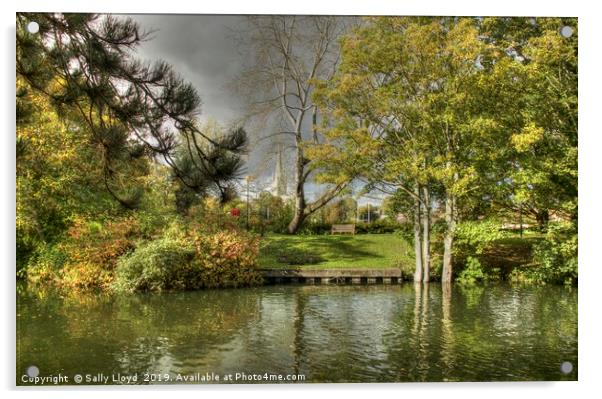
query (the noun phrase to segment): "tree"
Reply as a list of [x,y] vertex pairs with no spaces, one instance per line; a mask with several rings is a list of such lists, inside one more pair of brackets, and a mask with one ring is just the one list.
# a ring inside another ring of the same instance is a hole
[[[58,113],[82,126],[82,134],[89,134],[89,139],[102,158],[102,179],[108,192],[125,208],[135,208],[140,200],[141,190],[130,188],[132,181],[117,169],[128,160],[145,155],[160,157],[173,169],[174,173],[183,185],[195,189],[198,183],[197,174],[203,174],[222,196],[228,191],[228,182],[234,178],[230,163],[215,162],[226,153],[238,154],[242,152],[246,143],[244,132],[239,130],[230,135],[216,139],[211,138],[198,129],[195,123],[201,102],[195,88],[177,75],[167,63],[160,61],[151,65],[142,63],[134,58],[134,51],[141,42],[149,38],[149,34],[140,30],[139,26],[129,18],[120,18],[107,15],[83,14],[42,14],[18,13],[17,18],[17,76],[24,83],[17,93],[17,113],[19,121],[26,118],[31,109],[26,100],[26,93],[32,90],[42,95],[55,106]],[[183,145],[192,161],[186,171],[179,168],[176,159],[178,145]],[[39,33],[29,33],[25,27],[32,20],[39,24]],[[206,151],[207,143],[220,150]]]
[[[61,120],[47,102],[45,97],[34,92],[20,97],[30,108],[26,118],[20,118],[17,124],[16,197],[16,237],[18,269],[22,268],[36,249],[42,245],[53,242],[68,226],[74,215],[81,215],[113,212],[117,206],[105,189],[100,175],[102,160],[90,145],[78,125]],[[128,177],[139,185],[143,185],[142,179],[148,171],[148,162],[143,158],[121,166],[121,171],[128,169]],[[21,88],[19,80],[16,85]]]
[[[432,182],[430,167],[432,151],[423,137],[426,131],[421,118],[424,112],[420,107],[432,83],[418,76],[429,61],[419,48],[427,46],[431,35],[424,29],[417,29],[421,26],[419,20],[408,18],[378,18],[369,20],[367,25],[342,38],[342,61],[338,72],[333,80],[324,83],[317,95],[319,102],[329,113],[335,121],[335,128],[327,130],[325,134],[329,139],[328,145],[313,149],[312,156],[329,163],[332,158],[358,169],[369,185],[391,194],[403,192],[412,202],[416,267],[414,281],[429,281],[430,261],[431,190]],[[402,34],[407,34],[407,40],[399,40]]]
[[498,153],[491,150],[498,146],[503,149],[504,135],[493,108],[482,106],[483,98],[481,79],[489,72],[483,65],[493,48],[480,40],[476,18],[383,17],[369,19],[368,24],[343,38],[341,65],[335,78],[324,84],[318,95],[335,122],[335,128],[328,128],[325,134],[333,145],[314,151],[318,159],[340,158],[342,162],[361,168],[361,173],[371,184],[393,192],[401,189],[413,202],[416,266],[415,281],[429,281],[431,208],[435,199],[444,204],[446,226],[442,274],[442,282],[451,281],[453,239],[463,201],[477,191],[482,177],[491,172],[487,167]]
[[[246,143],[246,132],[241,128],[237,128],[227,131],[215,121],[211,120],[199,126],[198,130],[203,132],[211,140],[205,140],[196,132],[188,132],[183,134],[185,139],[177,148],[174,160],[176,167],[172,171],[172,175],[179,185],[176,194],[176,205],[179,213],[186,215],[190,206],[198,203],[201,198],[211,194],[219,199],[221,204],[231,200],[236,196],[236,188],[228,181],[234,177],[241,178],[240,171],[243,165],[240,155],[225,148],[234,144],[223,141],[228,140],[239,143]],[[205,158],[200,157],[199,153],[189,151],[188,142],[197,142]],[[178,178],[178,172],[188,177],[186,183]]]
[[354,222],[357,215],[357,203],[351,196],[345,195],[333,200],[317,212],[317,218],[321,223],[332,224]]
[[[383,18],[369,18],[369,24],[342,38],[342,61],[334,79],[323,83],[316,95],[335,123],[324,132],[330,144],[314,151],[317,160],[339,159],[341,164],[353,165],[370,184],[401,191],[413,200],[416,260],[416,280],[428,281],[430,208],[434,198],[444,206],[445,223],[442,282],[451,281],[454,237],[457,224],[465,218],[474,218],[492,210],[491,204],[499,201],[507,206],[530,203],[537,217],[545,222],[548,209],[560,210],[576,218],[576,153],[577,147],[576,103],[576,38],[567,40],[558,33],[563,25],[573,26],[574,20],[549,19],[412,18]],[[422,252],[418,246],[422,232]]]
[[358,207],[357,211],[359,220],[366,222],[372,223],[379,219],[381,215],[381,211],[379,207],[371,204],[368,204],[363,206]]
[[316,167],[305,155],[305,148],[308,143],[319,144],[321,139],[316,127],[321,118],[317,106],[313,103],[312,96],[317,79],[328,79],[333,75],[338,59],[338,50],[336,40],[345,27],[339,17],[273,16],[261,16],[248,18],[249,29],[243,39],[244,45],[253,50],[254,60],[243,73],[238,85],[240,89],[249,100],[252,114],[272,117],[277,131],[271,131],[261,139],[280,137],[286,138],[287,149],[292,149],[294,161],[293,165],[295,209],[293,217],[288,226],[288,233],[295,233],[306,218],[324,206],[348,186],[351,177],[339,175],[339,179],[330,181],[329,187],[314,200],[309,203],[306,197],[305,187],[315,173]]
[[[577,49],[578,42],[577,25],[575,18],[485,18],[480,27],[481,34],[487,42],[506,50],[501,56],[512,59],[518,86],[511,103],[503,105],[511,116],[506,123],[512,132],[507,167],[511,172],[500,187],[501,193],[495,199],[502,207],[531,217],[536,220],[542,231],[546,230],[551,212],[576,222],[577,214]],[[569,27],[572,35],[565,37],[559,33],[562,27]],[[498,69],[505,64],[498,62]]]

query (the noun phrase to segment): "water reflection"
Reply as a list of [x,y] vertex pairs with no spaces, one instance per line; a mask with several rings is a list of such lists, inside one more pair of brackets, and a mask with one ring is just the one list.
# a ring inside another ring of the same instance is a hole
[[450,283],[442,283],[441,287],[442,291],[442,308],[441,321],[442,327],[441,362],[443,380],[447,381],[451,381],[455,380],[454,376],[456,367],[455,354],[456,350],[455,345],[455,339],[451,314],[452,284]]
[[[549,380],[577,379],[577,292],[563,287],[513,287],[505,285],[466,287],[447,285],[406,284],[399,286],[291,286],[127,296],[80,295],[67,296],[27,290],[19,295],[17,323],[18,331],[17,362],[18,376],[31,364],[38,366],[42,375],[86,373],[190,373],[304,374],[309,382]],[[576,369],[566,376],[559,372],[562,361],[571,361]]]

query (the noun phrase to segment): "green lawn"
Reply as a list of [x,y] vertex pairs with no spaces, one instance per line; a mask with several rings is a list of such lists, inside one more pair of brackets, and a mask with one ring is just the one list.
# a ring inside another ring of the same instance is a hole
[[271,234],[262,239],[259,263],[261,268],[295,268],[302,267],[306,269],[353,268],[382,268],[401,267],[406,270],[412,267],[412,248],[399,235],[391,234],[331,235],[300,236]]

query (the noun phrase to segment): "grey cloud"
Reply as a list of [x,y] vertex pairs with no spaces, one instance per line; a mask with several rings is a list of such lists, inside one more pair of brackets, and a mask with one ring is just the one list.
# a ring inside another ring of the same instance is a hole
[[209,15],[130,15],[145,30],[153,30],[152,39],[142,44],[137,53],[140,58],[148,60],[163,59],[172,65],[182,76],[196,87],[203,101],[202,119],[212,118],[225,125],[235,122],[241,115],[242,104],[235,95],[225,87],[240,73],[242,61],[232,34],[244,20],[239,16]]

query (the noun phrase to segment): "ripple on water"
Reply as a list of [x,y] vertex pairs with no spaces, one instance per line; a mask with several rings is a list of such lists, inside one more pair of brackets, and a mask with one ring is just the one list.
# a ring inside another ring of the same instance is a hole
[[[110,298],[99,296],[79,300],[50,296],[41,298],[26,292],[20,296],[18,305],[19,323],[18,368],[33,364],[49,372],[80,373],[83,364],[89,373],[129,372],[194,373],[305,373],[309,382],[343,381],[460,381],[577,379],[577,292],[559,287],[513,287],[501,285],[446,290],[433,283],[428,289],[406,284],[388,286],[280,286]],[[574,371],[566,376],[559,373],[562,361],[573,362]]]

